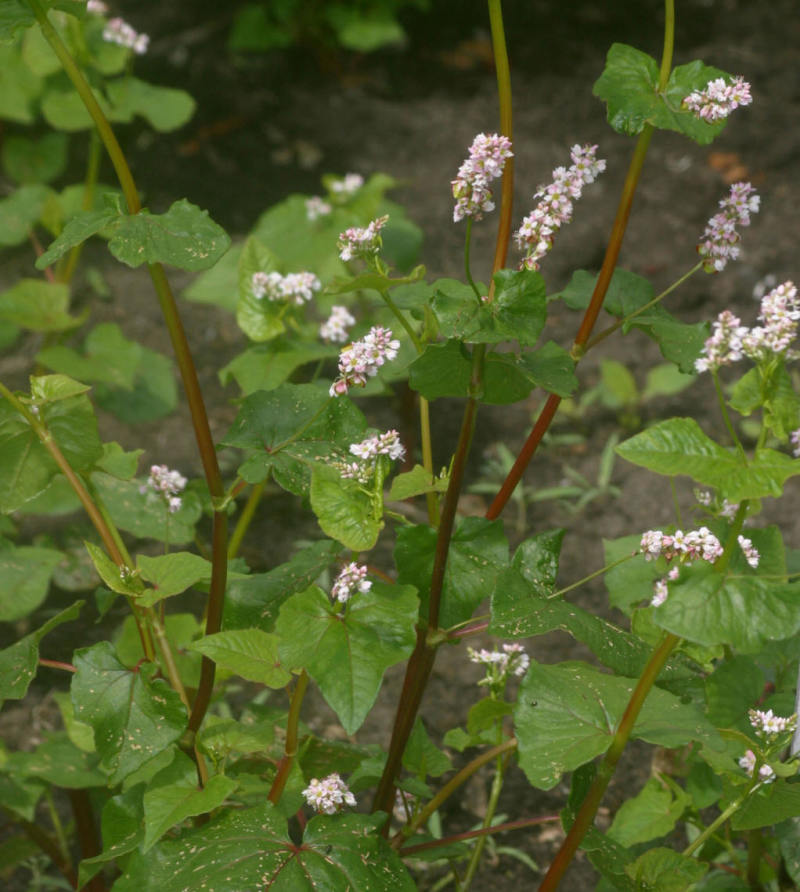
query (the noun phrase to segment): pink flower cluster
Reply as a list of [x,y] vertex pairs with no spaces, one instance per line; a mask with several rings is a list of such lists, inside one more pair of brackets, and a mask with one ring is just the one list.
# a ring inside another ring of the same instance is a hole
[[331,590],[331,597],[341,603],[346,603],[356,591],[365,593],[371,589],[371,582],[365,578],[368,571],[366,565],[360,565],[354,561],[344,566],[335,580]]
[[[743,757],[738,760],[739,766],[752,778],[757,760],[756,755],[752,750],[748,749]],[[762,764],[759,769],[759,780],[764,783],[770,783],[775,780],[775,772],[768,764]]]
[[319,813],[330,815],[338,813],[346,806],[356,806],[356,799],[338,773],[334,773],[321,780],[313,778],[307,788],[302,791],[308,805]]
[[774,715],[771,709],[766,711],[750,709],[748,715],[751,725],[755,730],[758,736],[770,739],[776,737],[781,733],[794,731],[797,717],[794,715],[787,717],[782,717]]
[[382,434],[368,438],[358,443],[351,444],[348,451],[359,460],[351,462],[334,460],[329,463],[337,469],[343,478],[356,480],[365,485],[373,478],[379,456],[384,455],[393,460],[402,460],[405,455],[405,449],[400,442],[398,431],[390,430]]
[[186,487],[187,479],[176,470],[171,470],[165,465],[153,465],[150,470],[150,474],[146,484],[139,489],[143,494],[149,490],[158,494],[164,499],[170,513],[175,513],[180,509],[182,501],[178,494]]
[[265,298],[270,301],[291,301],[297,305],[301,305],[311,300],[314,292],[320,290],[321,284],[318,278],[311,272],[290,273],[285,276],[273,271],[268,273],[259,271],[253,274],[251,281],[251,288],[254,297],[259,300]]
[[583,186],[592,183],[606,167],[606,161],[596,158],[597,146],[584,146],[574,145],[571,150],[572,165],[568,168],[558,167],[553,172],[552,184],[540,187],[533,197],[540,200],[536,207],[523,221],[519,229],[514,235],[518,247],[526,252],[521,266],[538,271],[540,261],[551,249],[556,232],[573,217],[573,201],[581,197]]
[[334,305],[331,309],[331,315],[320,327],[319,332],[319,336],[325,341],[333,343],[346,343],[348,339],[348,327],[354,325],[356,320],[344,306]]
[[314,221],[319,218],[330,214],[332,210],[331,205],[319,196],[313,196],[305,200],[306,213],[308,221]]
[[798,429],[792,432],[790,436],[790,440],[792,447],[792,453],[794,457],[800,458],[800,427]]
[[459,169],[456,179],[452,181],[452,194],[456,200],[453,217],[455,223],[467,216],[479,221],[484,213],[494,210],[493,196],[488,183],[501,176],[507,159],[513,156],[510,139],[501,135],[480,133],[475,138],[469,150],[469,155]]
[[763,297],[758,318],[763,324],[750,329],[741,325],[741,321],[729,311],[723,311],[713,325],[712,335],[706,340],[701,356],[694,362],[697,372],[710,371],[714,372],[721,367],[732,364],[746,356],[756,362],[782,354],[787,360],[796,359],[800,353],[788,348],[797,335],[798,323],[800,319],[800,304],[796,288],[790,280],[773,289]]
[[724,119],[737,107],[750,105],[752,101],[750,84],[741,76],[736,76],[729,85],[722,77],[710,81],[703,90],[691,92],[683,101],[683,105],[690,110],[699,118],[710,123]]
[[739,535],[737,541],[749,565],[753,568],[757,568],[760,561],[760,554],[749,538]]
[[339,377],[331,384],[330,396],[339,396],[347,393],[351,386],[364,386],[368,378],[376,375],[379,368],[386,362],[395,358],[401,343],[392,337],[392,330],[375,325],[363,338],[346,346],[339,354]]
[[147,52],[150,39],[147,34],[138,32],[121,18],[115,17],[108,21],[103,33],[103,39],[108,42],[115,43],[128,48],[141,55]]
[[520,677],[526,673],[530,663],[530,659],[522,645],[515,643],[503,645],[501,651],[491,651],[484,649],[477,651],[472,648],[468,648],[468,655],[471,662],[485,665],[488,669],[487,677],[479,684],[492,684],[504,680],[511,675]]
[[741,238],[736,229],[737,225],[746,226],[750,225],[750,214],[758,212],[760,205],[760,197],[750,183],[739,182],[732,185],[728,196],[720,200],[719,206],[721,210],[709,220],[697,246],[697,251],[703,259],[704,270],[710,273],[722,271],[730,260],[735,260],[740,253],[738,244]]
[[337,246],[339,250],[340,260],[348,261],[356,257],[368,258],[378,253],[382,243],[380,233],[389,218],[388,214],[371,221],[365,228],[351,227],[339,235]]
[[[651,530],[644,533],[641,538],[640,549],[648,561],[663,557],[669,562],[677,558],[678,563],[688,565],[699,558],[713,564],[722,554],[723,550],[718,538],[704,526],[698,530],[687,533],[677,529],[671,536],[658,530]],[[654,608],[664,603],[668,596],[668,580],[673,581],[678,578],[680,568],[676,565],[669,570],[667,577],[657,580],[654,584],[654,594],[650,603]]]

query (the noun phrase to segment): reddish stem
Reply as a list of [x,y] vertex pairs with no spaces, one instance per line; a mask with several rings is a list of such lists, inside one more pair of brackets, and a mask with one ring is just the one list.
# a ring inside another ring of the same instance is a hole
[[407,857],[420,852],[427,851],[457,842],[489,835],[520,829],[545,823],[551,823],[559,821],[559,815],[550,815],[541,817],[520,819],[509,822],[445,837],[428,842],[402,848],[398,851],[401,857]]

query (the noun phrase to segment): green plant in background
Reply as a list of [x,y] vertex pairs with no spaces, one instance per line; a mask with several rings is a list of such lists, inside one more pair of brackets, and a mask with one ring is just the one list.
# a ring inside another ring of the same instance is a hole
[[[417,260],[420,231],[386,195],[394,182],[386,175],[325,177],[322,196],[291,196],[265,212],[245,239],[234,244],[209,215],[183,198],[159,214],[145,208],[109,121],[126,121],[152,94],[130,75],[130,63],[148,42],[96,0],[0,0],[0,36],[18,109],[47,108],[51,88],[71,120],[97,129],[79,202],[69,205],[53,187],[26,181],[0,205],[0,229],[9,245],[31,244],[31,275],[0,295],[2,323],[43,335],[28,390],[0,386],[0,621],[26,620],[47,601],[51,581],[92,598],[36,613],[37,627],[0,652],[0,697],[24,699],[41,666],[64,674],[65,684],[54,696],[64,723],[28,752],[0,748],[0,805],[12,829],[0,852],[5,866],[27,863],[35,884],[115,891],[209,889],[414,889],[407,864],[448,864],[436,887],[471,888],[486,848],[525,859],[519,850],[487,839],[560,819],[566,835],[539,888],[555,890],[581,847],[609,889],[779,888],[785,873],[799,883],[796,684],[800,619],[797,559],[774,524],[755,525],[763,504],[800,473],[800,399],[789,371],[800,314],[797,289],[786,281],[763,297],[758,320],[740,320],[725,310],[712,326],[682,323],[664,308],[663,299],[691,275],[723,271],[760,201],[750,183],[735,183],[697,242],[700,260],[659,295],[646,279],[615,267],[649,142],[661,128],[710,144],[734,109],[751,101],[747,83],[697,61],[672,69],[674,7],[666,0],[662,64],[632,47],[614,44],[595,88],[614,130],[637,138],[601,270],[575,272],[566,290],[550,295],[540,267],[581,194],[606,168],[596,146],[575,145],[514,234],[520,258],[508,264],[514,153],[510,80],[500,0],[487,2],[498,78],[501,132],[478,134],[453,182],[454,220],[465,228],[464,279],[429,282]],[[602,495],[619,495],[610,479],[615,455],[665,477],[688,476],[700,485],[697,527],[641,530],[605,543],[606,565],[564,588],[557,583],[564,529],[529,534],[511,554],[499,515],[513,497],[521,510],[548,491],[516,486],[563,401],[578,390],[576,368],[587,351],[615,333],[635,330],[655,340],[672,371],[654,369],[642,394],[620,364],[605,361],[598,399],[627,416],[652,394],[676,392],[690,374],[710,375],[728,440],[718,444],[691,418],[664,419],[624,440],[613,431],[601,451],[596,485],[574,472],[578,507]],[[139,473],[141,451],[103,440],[97,415],[108,410],[132,425],[172,411],[162,359],[106,323],[76,336],[92,312],[73,307],[73,277],[83,242],[98,235],[121,263],[148,268],[176,357],[204,475],[193,481],[164,462]],[[237,390],[237,416],[218,443],[212,436],[199,379],[164,264],[200,274],[185,296],[227,308],[250,343],[219,375]],[[496,447],[504,478],[483,518],[457,516],[479,406],[526,401],[535,387],[548,394],[522,450]],[[488,633],[510,641],[466,652],[484,671],[483,697],[440,742],[431,738],[418,714],[440,647]],[[238,554],[270,480],[310,509],[320,533],[266,572],[254,572]],[[593,819],[630,738],[673,750],[682,770],[659,774],[626,801],[603,834]],[[357,399],[391,392],[397,381],[417,394],[420,450],[404,471],[402,434],[371,427]],[[569,772],[571,793],[560,815],[500,816],[498,801],[513,760],[536,789],[553,790]],[[82,615],[105,616],[114,602],[127,604],[126,618],[110,637],[76,648],[69,662],[47,658],[48,634]],[[388,668],[401,663],[406,673],[386,748],[357,740]],[[492,778],[481,826],[455,834],[446,827],[441,807],[485,766]],[[429,403],[457,398],[465,414],[446,472],[434,471]],[[558,628],[588,647],[597,662],[539,663],[521,642]],[[623,621],[614,624],[566,600],[565,595],[601,574]],[[549,301],[558,299],[581,316],[571,349],[540,341]],[[471,274],[471,234],[499,206],[496,252],[485,282]],[[314,684],[345,732],[326,738],[303,721],[305,693]],[[43,137],[9,162],[24,181],[22,160],[55,183],[54,140]],[[69,531],[29,543],[16,525],[26,514],[65,516]],[[97,186],[100,142],[110,158],[122,191]],[[755,443],[745,447],[730,413],[759,420]],[[386,505],[424,499],[417,523]],[[31,77],[31,46],[52,70]],[[381,536],[394,547],[392,562],[375,546]],[[105,42],[120,68],[104,72]],[[602,308],[615,320],[593,335]],[[444,747],[466,754],[457,770]],[[42,856],[61,878],[41,874]]]
[[239,8],[229,37],[229,47],[236,51],[262,51],[304,43],[314,43],[322,46],[333,45],[355,52],[371,52],[390,45],[402,43],[405,39],[405,32],[398,18],[400,12],[409,7],[424,11],[429,5],[429,0],[340,0],[336,3],[325,0],[270,0],[270,2],[249,2]]

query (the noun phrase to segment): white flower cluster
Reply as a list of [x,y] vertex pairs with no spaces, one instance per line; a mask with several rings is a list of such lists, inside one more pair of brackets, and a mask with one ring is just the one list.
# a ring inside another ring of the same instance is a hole
[[346,785],[341,779],[339,773],[334,773],[321,780],[313,778],[307,788],[302,791],[308,805],[321,814],[333,815],[339,812],[346,806],[356,806],[355,798]]
[[398,431],[390,430],[382,434],[368,438],[359,443],[351,444],[349,448],[350,453],[357,457],[357,461],[350,462],[333,460],[329,463],[337,469],[342,477],[348,479],[354,479],[363,484],[369,483],[375,473],[378,457],[382,455],[388,456],[392,460],[402,460],[405,455],[405,449],[400,442]]
[[456,200],[453,217],[455,223],[467,216],[480,221],[484,212],[492,211],[495,207],[489,185],[490,181],[501,176],[507,159],[513,156],[510,139],[501,135],[480,133],[475,138],[469,150],[469,157],[461,164],[456,179],[452,181],[452,194]]
[[311,300],[314,292],[320,290],[321,284],[318,278],[311,272],[290,273],[285,276],[273,271],[268,273],[259,271],[253,274],[251,281],[251,289],[254,297],[260,300],[264,298],[270,301],[290,301],[299,306]]
[[605,160],[595,158],[597,146],[584,146],[574,145],[571,150],[572,165],[568,168],[560,167],[553,170],[553,180],[551,184],[539,188],[533,197],[540,200],[536,207],[523,221],[519,229],[514,235],[518,247],[526,252],[521,266],[538,271],[540,261],[551,249],[556,232],[573,217],[573,201],[581,197],[583,186],[592,183],[606,167]]
[[331,205],[319,196],[313,196],[305,200],[306,216],[309,221],[314,221],[321,217],[327,216],[331,213],[332,209]]
[[364,184],[364,177],[357,173],[349,172],[343,178],[333,180],[330,184],[330,191],[334,194],[349,198],[357,192]]
[[[743,757],[738,760],[739,766],[752,778],[757,760],[755,754],[752,750],[748,749]],[[770,783],[775,780],[775,773],[769,765],[764,764],[759,767],[759,779],[764,783]]]
[[720,200],[719,206],[721,210],[709,220],[697,246],[697,251],[703,259],[704,270],[710,273],[722,271],[730,260],[734,260],[739,256],[740,250],[738,244],[741,238],[736,229],[737,225],[746,226],[750,225],[750,214],[758,212],[760,205],[760,197],[750,183],[739,182],[732,185],[728,196]]
[[339,376],[332,384],[330,390],[330,396],[339,396],[347,393],[351,386],[364,386],[368,378],[376,375],[380,367],[396,357],[401,343],[392,337],[392,330],[375,325],[363,338],[348,345],[340,353],[338,362]]
[[760,554],[749,538],[739,535],[737,541],[744,554],[748,564],[754,568],[758,567],[760,560]]
[[789,280],[773,289],[763,297],[758,318],[763,324],[751,329],[742,325],[740,319],[727,310],[720,313],[713,325],[712,335],[706,340],[701,355],[695,362],[695,368],[698,372],[715,371],[721,367],[737,362],[745,356],[756,362],[779,354],[788,360],[797,359],[800,353],[789,348],[797,333],[800,310],[796,286]]
[[347,261],[357,257],[368,258],[378,253],[382,243],[380,233],[389,218],[388,214],[371,221],[365,228],[351,227],[339,235],[337,246],[339,250],[340,260]]
[[[680,564],[690,565],[694,560],[701,559],[713,564],[722,555],[723,549],[718,538],[704,526],[698,530],[685,533],[679,529],[670,535],[658,530],[649,530],[642,535],[640,549],[648,561],[663,557],[669,562],[676,558]],[[679,566],[672,566],[666,577],[658,580],[654,583],[654,593],[650,605],[656,607],[664,603],[668,595],[668,580],[674,581],[679,576]]]
[[765,711],[751,709],[748,713],[749,720],[757,735],[763,738],[772,739],[785,732],[791,732],[795,730],[797,716],[782,717],[774,715],[772,709]]
[[103,32],[103,39],[108,42],[115,43],[133,50],[137,54],[142,55],[146,53],[148,48],[150,39],[147,34],[138,32],[120,17],[115,17],[108,21]]
[[170,513],[175,513],[180,509],[182,501],[178,494],[186,487],[187,479],[176,470],[171,470],[165,465],[153,465],[150,470],[150,474],[146,484],[140,488],[140,492],[145,493],[149,490],[162,496]]
[[477,651],[472,648],[468,648],[469,661],[487,666],[487,677],[480,682],[480,684],[493,684],[503,681],[512,674],[518,677],[524,675],[530,665],[530,659],[522,645],[515,643],[502,645],[502,651],[491,651],[484,649]]
[[750,84],[741,76],[736,76],[729,85],[722,77],[710,81],[703,90],[695,91],[688,95],[683,101],[683,105],[694,113],[697,117],[710,123],[724,119],[737,107],[750,105],[752,101]]
[[102,0],[87,0],[87,12],[99,15],[105,15],[108,11],[108,5]]
[[320,326],[319,333],[320,338],[327,342],[336,343],[346,343],[348,339],[348,327],[354,325],[356,320],[349,312],[346,307],[335,305],[331,308],[331,316]]
[[356,591],[365,593],[371,589],[372,583],[366,579],[367,565],[360,565],[354,561],[344,566],[334,582],[331,591],[331,597],[341,603],[346,603]]

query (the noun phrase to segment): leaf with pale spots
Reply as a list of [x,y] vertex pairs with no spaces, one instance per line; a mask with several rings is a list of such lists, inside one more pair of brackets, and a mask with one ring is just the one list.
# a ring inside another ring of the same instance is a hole
[[213,660],[218,666],[235,673],[243,678],[277,689],[283,687],[289,682],[291,675],[282,665],[278,657],[278,639],[276,635],[255,628],[225,631],[204,637],[191,645],[190,649],[201,653]]
[[319,687],[330,706],[334,709],[347,733],[352,734],[360,727],[376,698],[386,669],[409,656],[414,646],[418,604],[416,591],[412,586],[375,583],[368,592],[355,592],[342,613],[319,588],[314,587],[293,596],[283,604],[275,629],[280,639],[279,652],[282,663],[288,668],[304,668]]
[[59,625],[76,619],[84,602],[79,601],[47,620],[41,627],[0,652],[0,705],[4,699],[20,699],[25,696],[31,681],[35,677],[38,666],[39,645],[43,637]]
[[108,642],[100,642],[92,647],[78,650],[73,658],[78,672],[73,677],[71,692],[76,719],[93,727],[96,747],[105,767],[111,772],[111,783],[117,783],[147,763],[180,737],[186,726],[186,711],[178,695],[162,679],[153,679],[158,667],[152,663],[142,663],[137,672],[126,668],[116,657],[113,646]]
[[197,768],[187,756],[178,750],[172,763],[153,777],[144,795],[145,836],[142,852],[147,852],[167,831],[190,817],[209,813],[222,804],[238,785],[236,780],[220,775],[210,777],[202,788],[198,785]]
[[[557,784],[563,774],[584,764],[607,750],[637,682],[633,679],[609,675],[582,663],[540,664],[533,660],[523,680],[514,713],[516,734],[519,741],[519,762],[531,784],[542,789],[550,789]],[[695,739],[716,750],[723,747],[718,733],[696,707],[661,689],[653,688],[647,698],[632,731],[632,737],[667,747],[678,747]]]
[[353,814],[315,817],[307,824],[301,845],[289,839],[285,819],[269,805],[225,814],[206,825],[185,831],[178,839],[162,841],[146,854],[136,853],[128,864],[124,874],[114,885],[115,892],[184,892],[202,887],[203,892],[240,892],[244,890],[267,889],[271,892],[320,892],[324,890],[357,890],[361,892],[413,892],[415,885],[397,855],[377,831],[385,817]]

